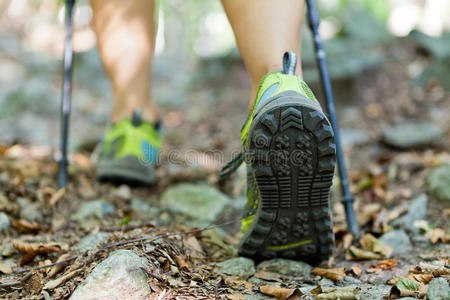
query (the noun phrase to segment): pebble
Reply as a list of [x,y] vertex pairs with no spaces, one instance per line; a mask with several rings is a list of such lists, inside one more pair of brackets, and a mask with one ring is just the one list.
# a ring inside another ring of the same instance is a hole
[[444,164],[432,170],[427,177],[426,183],[429,193],[441,201],[450,201],[450,164]]
[[174,213],[180,213],[188,216],[196,220],[213,221],[220,215],[230,200],[227,196],[211,186],[204,184],[180,184],[176,186],[168,188],[164,193],[161,200],[163,206]]
[[154,207],[147,203],[143,200],[138,198],[133,198],[131,201],[130,205],[133,210],[139,214],[145,216],[152,216],[159,215],[160,211],[160,209],[156,207]]
[[43,217],[41,212],[37,203],[33,203],[28,200],[29,199],[18,197],[17,202],[19,206],[20,214],[19,212],[20,217],[29,221],[32,222],[42,223],[43,221]]
[[80,250],[78,251],[84,252],[88,250],[92,250],[97,248],[101,243],[107,240],[110,236],[111,235],[105,232],[97,232],[99,233],[90,234],[83,237],[83,238],[74,246]]
[[255,266],[254,261],[248,258],[242,257],[235,257],[237,258],[232,258],[217,264],[219,267],[218,272],[223,274],[230,275],[238,276],[240,277],[247,278],[251,276],[255,273]]
[[10,226],[11,223],[7,214],[3,212],[0,212],[0,232],[7,230]]
[[418,120],[410,120],[386,127],[383,132],[383,140],[390,145],[402,149],[407,149],[428,146],[441,142],[444,135],[444,130],[440,126]]
[[429,284],[429,286],[427,292],[427,296],[429,300],[446,300],[450,299],[450,292],[449,285],[446,279],[441,277],[439,278],[434,278]]
[[94,201],[89,201],[82,204],[75,214],[74,213],[73,217],[75,220],[82,221],[88,218],[89,217],[94,216],[100,219],[106,215],[109,214],[113,214],[115,211],[115,207],[111,204],[104,200],[92,200]]
[[409,231],[413,232],[417,232],[418,230],[414,225],[414,221],[422,220],[425,218],[427,211],[427,198],[426,194],[421,194],[415,198],[409,203],[408,210],[406,214],[398,218],[391,223],[392,226],[399,228],[403,228]]
[[301,276],[309,280],[312,267],[306,263],[300,261],[296,261],[287,259],[276,258],[278,259],[273,259],[262,262],[257,266],[257,270],[265,270],[265,271],[278,273],[284,275],[295,277]]
[[392,247],[393,249],[392,255],[394,256],[408,252],[412,250],[412,245],[409,237],[404,230],[394,230],[384,234],[379,238],[380,242],[382,242]]
[[357,146],[362,145],[370,141],[370,133],[366,131],[362,130],[346,128],[342,128],[341,130],[340,128],[340,134],[341,140],[343,147],[347,148],[351,148]]
[[74,300],[115,299],[129,300],[134,299],[149,299],[151,292],[150,288],[148,284],[146,275],[141,268],[149,268],[147,260],[138,256],[137,254],[130,250],[117,250],[95,267],[87,277],[75,290],[70,299]]

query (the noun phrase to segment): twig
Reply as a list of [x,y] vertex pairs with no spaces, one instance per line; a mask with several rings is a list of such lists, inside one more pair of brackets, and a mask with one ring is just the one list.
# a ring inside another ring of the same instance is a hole
[[117,226],[107,227],[101,228],[101,231],[109,232],[120,231],[129,231],[137,228],[146,227],[155,227],[157,226],[153,223],[146,223],[144,224],[129,225],[121,226]]
[[165,280],[163,278],[156,274],[148,270],[143,267],[141,267],[141,270],[144,271],[147,275],[152,277],[156,279],[161,282],[164,282]]
[[[184,232],[165,233],[158,235],[154,236],[150,236],[134,239],[126,240],[107,245],[91,253],[95,255],[105,250],[121,246],[140,242],[145,241],[149,241],[151,242],[163,238],[174,236],[179,236],[188,235],[205,231],[213,229],[219,227],[232,224],[241,220],[243,218],[239,218],[232,220],[217,224],[212,224],[202,228]],[[57,262],[45,265],[33,267],[25,269],[20,269],[13,272],[15,274],[20,274],[36,270],[38,270],[58,265],[65,264],[77,259],[80,255],[74,255],[64,260]]]
[[32,273],[30,272],[19,280],[15,281],[8,282],[2,283],[0,283],[0,288],[6,288],[15,286],[23,284],[26,281],[32,276]]

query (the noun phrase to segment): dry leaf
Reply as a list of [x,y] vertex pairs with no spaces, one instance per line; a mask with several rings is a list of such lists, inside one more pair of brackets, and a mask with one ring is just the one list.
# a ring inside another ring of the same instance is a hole
[[77,275],[82,272],[82,269],[77,269],[57,279],[47,282],[47,284],[42,288],[45,290],[51,290],[59,286],[65,282],[69,280]]
[[370,234],[365,234],[360,240],[361,245],[363,249],[374,253],[382,255],[385,258],[389,258],[393,251],[392,247],[380,241]]
[[421,274],[425,273],[426,274],[430,274],[430,272],[434,276],[450,275],[450,268],[446,268],[445,266],[438,266],[427,263],[422,262],[417,266],[413,267],[409,272],[413,274]]
[[427,284],[435,277],[431,274],[410,274],[406,276],[397,277],[392,279],[388,281],[388,284],[395,285],[395,283],[404,278],[410,279],[416,281],[420,283]]
[[350,286],[339,288],[331,287],[333,288],[322,287],[318,286],[320,287],[314,289],[314,293],[312,294],[316,294],[315,300],[334,300],[338,299],[343,300],[350,300],[359,299],[359,293],[360,289],[359,288],[354,286]]
[[344,267],[332,269],[319,268],[317,267],[311,271],[312,274],[317,275],[330,279],[337,281],[345,277],[346,276]]
[[65,188],[61,188],[53,194],[49,201],[49,205],[52,206],[54,206],[65,194]]
[[450,242],[450,235],[446,233],[446,231],[440,228],[436,228],[430,231],[430,241],[434,244],[438,242],[439,240],[444,243],[446,243]]
[[300,295],[301,297],[303,295],[300,290],[296,289],[281,288],[281,287],[265,285],[260,287],[260,291],[265,294],[271,296],[275,297],[275,298],[280,300],[284,300],[288,299],[289,300],[300,299]]
[[176,261],[180,269],[187,270],[191,269],[190,268],[190,265],[186,262],[183,256],[176,255],[175,258]]
[[250,291],[253,287],[253,284],[237,276],[226,276],[225,278],[224,276],[224,281],[227,286],[237,289],[241,289],[243,288]]
[[9,265],[0,261],[0,272],[5,274],[9,274],[12,273],[12,267]]
[[253,275],[254,277],[268,281],[281,281],[280,275],[277,273],[265,271],[260,270]]
[[20,267],[26,263],[31,260],[38,255],[48,254],[58,252],[62,250],[61,244],[53,243],[49,243],[45,244],[41,243],[28,243],[16,240],[13,240],[12,243],[13,247],[20,252],[24,254],[23,255],[19,263]]
[[375,265],[371,265],[370,268],[373,268],[385,270],[390,270],[394,268],[397,264],[399,262],[395,259],[389,259],[387,260],[381,261],[381,262]]
[[[65,266],[64,264],[60,264],[53,266],[50,270],[47,277],[51,278],[52,277],[62,270]],[[57,260],[56,262],[59,262],[64,260],[68,258],[69,256],[69,254],[67,252],[66,254],[62,254]]]
[[38,232],[41,228],[39,224],[35,222],[31,223],[28,221],[24,219],[18,219],[13,221],[12,226],[19,230],[19,231],[27,233],[29,232],[33,233]]
[[350,246],[349,251],[350,255],[351,253],[352,259],[361,260],[376,260],[383,259],[383,257],[382,255],[360,249],[354,246]]
[[362,272],[362,270],[357,266],[355,265],[351,267],[351,269],[354,275],[359,276]]
[[344,235],[343,240],[343,245],[344,249],[348,249],[351,245],[354,239],[354,235],[350,233],[348,233]]

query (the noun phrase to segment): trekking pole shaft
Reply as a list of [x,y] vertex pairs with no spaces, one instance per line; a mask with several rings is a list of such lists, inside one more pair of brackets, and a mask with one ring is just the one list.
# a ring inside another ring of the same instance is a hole
[[58,182],[59,188],[65,187],[67,182],[67,167],[68,163],[67,154],[68,143],[69,125],[69,119],[71,106],[70,99],[72,86],[71,85],[73,53],[72,48],[72,44],[73,22],[72,23],[73,9],[75,0],[67,0],[66,5],[66,32],[64,53],[63,72],[64,72],[61,108],[61,158],[59,166],[59,175]]
[[313,0],[306,0],[307,8],[308,21],[313,35],[315,51],[324,93],[330,120],[334,132],[336,147],[336,155],[341,186],[343,197],[342,201],[345,207],[346,214],[349,230],[352,233],[356,236],[359,236],[359,231],[353,207],[353,202],[354,200],[349,190],[349,186],[341,143],[338,124],[333,97],[331,84],[326,61],[326,56],[318,30],[320,21],[317,9]]

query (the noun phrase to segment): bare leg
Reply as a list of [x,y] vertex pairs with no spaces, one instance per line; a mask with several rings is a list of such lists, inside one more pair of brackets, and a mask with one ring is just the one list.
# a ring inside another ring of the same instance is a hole
[[[304,0],[285,0],[281,1],[275,0],[221,0],[230,22],[233,29],[239,50],[252,80],[252,96],[250,102],[250,109],[253,104],[260,81],[265,74],[272,71],[282,70],[282,58],[285,51],[291,51],[296,53],[300,59],[301,39],[301,26],[304,13]],[[302,77],[301,68],[301,61],[297,67],[296,74]]]
[[141,109],[143,118],[148,121],[155,122],[158,117],[157,107],[151,100],[151,67],[152,63],[155,37],[154,8],[154,0],[134,0],[130,1],[118,0],[90,0],[94,14],[93,27],[97,37],[99,51],[106,73],[112,84],[114,97],[114,106],[111,119],[115,122],[131,117],[134,109]]

